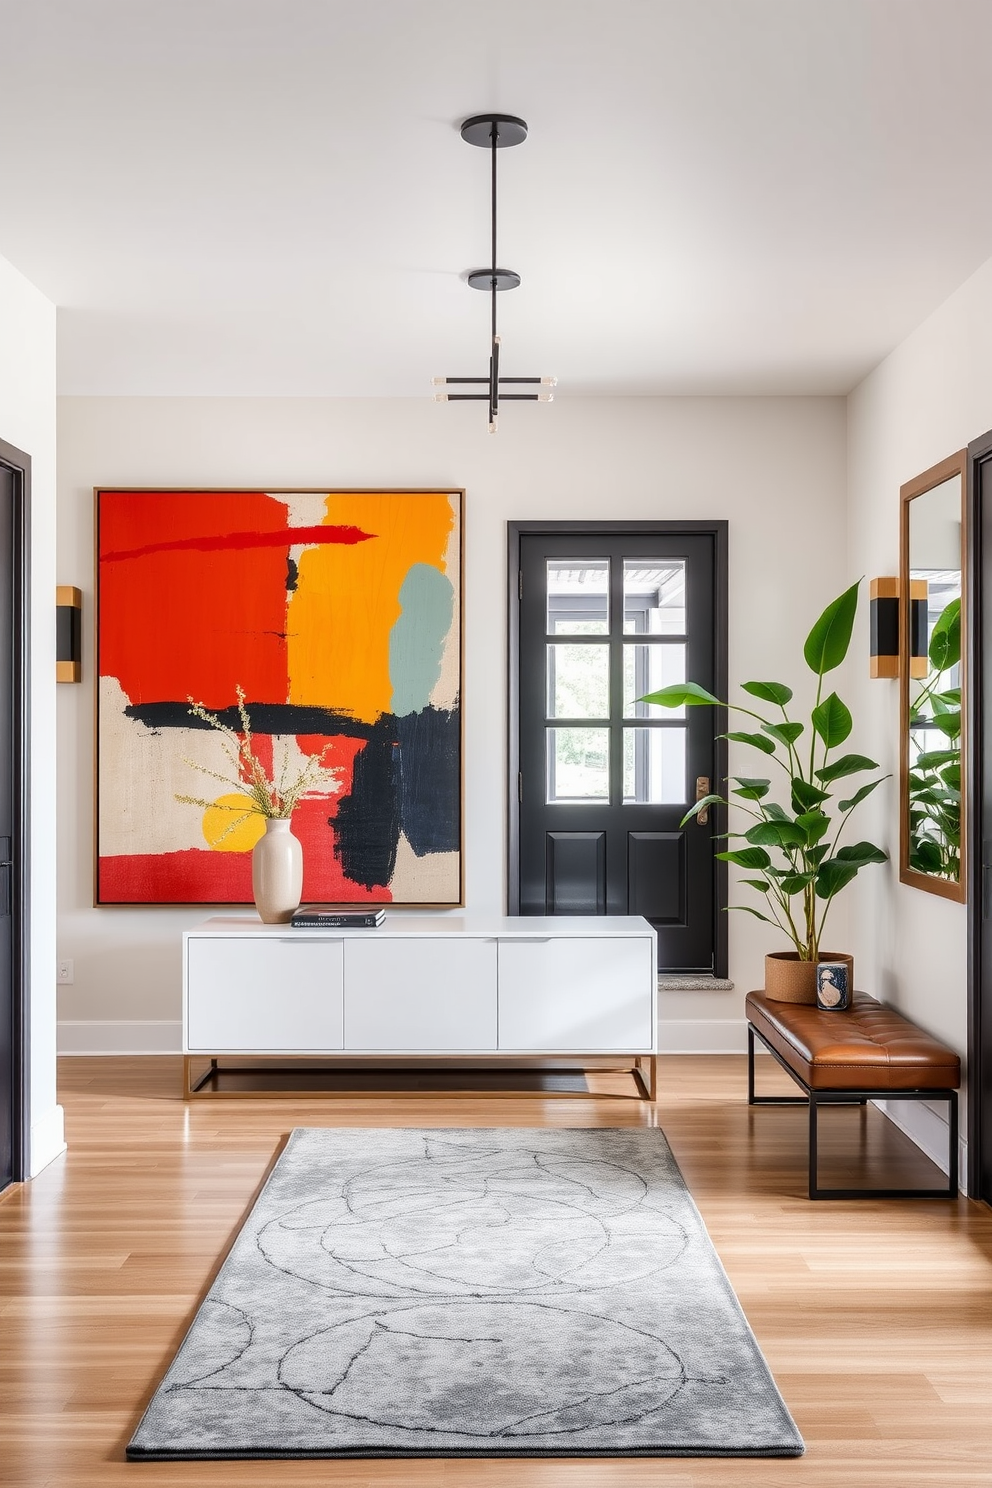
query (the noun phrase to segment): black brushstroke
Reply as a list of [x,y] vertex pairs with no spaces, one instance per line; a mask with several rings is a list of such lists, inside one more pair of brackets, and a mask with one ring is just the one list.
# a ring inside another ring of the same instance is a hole
[[458,850],[460,845],[460,719],[458,710],[442,710],[430,706],[397,719],[396,727],[399,744],[399,803],[402,828],[416,856]]
[[[381,720],[375,724],[370,724],[333,709],[317,706],[246,701],[246,707],[253,731],[261,735],[373,738]],[[126,716],[157,732],[167,728],[208,729],[210,724],[190,713],[188,702],[169,701],[128,705],[124,710]],[[215,711],[222,723],[236,732],[240,732],[241,724],[237,708],[233,706]],[[392,715],[383,715],[389,722],[391,732],[396,731]]]
[[298,584],[299,570],[297,562],[287,553],[287,574],[285,587],[288,593],[293,593],[297,590]]
[[336,834],[336,854],[348,879],[369,889],[388,885],[394,871],[400,831],[400,815],[397,785],[397,721],[392,714],[383,714],[372,727],[367,744],[354,757],[351,794],[341,800],[333,824]]

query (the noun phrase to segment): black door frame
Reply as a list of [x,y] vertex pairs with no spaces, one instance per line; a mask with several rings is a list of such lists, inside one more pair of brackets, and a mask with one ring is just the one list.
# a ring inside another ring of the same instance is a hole
[[[715,694],[726,699],[728,688],[729,606],[728,520],[630,520],[600,521],[592,520],[509,521],[507,525],[508,539],[508,621],[507,914],[518,915],[520,903],[519,864],[520,842],[519,743],[520,539],[529,535],[592,535],[657,534],[670,537],[708,535],[714,540],[714,658]],[[724,979],[728,973],[728,865],[714,859],[714,976]],[[716,790],[727,777],[727,744],[722,737],[715,738]],[[724,808],[715,808],[711,817],[715,836],[725,831]],[[726,726],[718,714],[717,727],[721,734]]]
[[965,760],[966,863],[968,943],[968,1195],[992,1204],[992,1154],[984,1151],[983,1124],[986,1116],[984,1091],[992,1085],[992,1061],[987,1050],[992,1030],[992,966],[985,963],[983,927],[986,890],[992,895],[992,881],[985,885],[992,866],[983,869],[983,821],[985,800],[992,791],[992,781],[984,767],[986,702],[983,684],[984,657],[983,616],[992,613],[992,593],[983,592],[983,545],[992,535],[983,533],[981,466],[992,458],[992,430],[969,443],[965,519],[966,541],[966,585],[964,638],[967,646],[966,665],[967,680]]
[[30,566],[31,456],[0,439],[0,463],[13,475],[12,530],[13,571],[12,575],[11,720],[11,759],[13,804],[12,827],[11,920],[11,967],[13,1075],[13,1181],[20,1182],[28,1176],[28,1120],[29,974],[30,730]]

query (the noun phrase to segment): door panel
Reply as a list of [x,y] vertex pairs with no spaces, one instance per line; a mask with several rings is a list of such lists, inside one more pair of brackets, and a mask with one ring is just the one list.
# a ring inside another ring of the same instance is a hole
[[661,968],[709,971],[716,968],[718,887],[713,835],[720,821],[680,823],[696,797],[697,779],[717,779],[722,772],[714,735],[720,725],[714,708],[665,709],[636,701],[644,693],[688,678],[713,691],[724,684],[717,667],[718,628],[725,610],[718,580],[717,531],[671,531],[671,524],[570,525],[570,530],[528,530],[532,524],[519,524],[519,571],[516,625],[516,752],[519,765],[516,849],[510,905],[522,914],[643,914],[657,929]]

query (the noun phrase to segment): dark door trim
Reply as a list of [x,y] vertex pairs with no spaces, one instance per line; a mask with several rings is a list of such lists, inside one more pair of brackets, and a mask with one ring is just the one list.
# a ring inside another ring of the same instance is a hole
[[[527,535],[659,534],[668,536],[707,535],[713,537],[715,562],[714,601],[715,694],[726,699],[728,687],[729,588],[728,547],[729,523],[724,519],[712,520],[508,521],[508,613],[507,893],[507,914],[515,915],[520,913],[519,857],[520,852],[519,745],[520,539]],[[714,860],[716,914],[715,918],[714,975],[721,978],[728,975],[728,930],[726,908],[728,901],[728,865]],[[727,773],[727,748],[725,739],[717,738],[715,745],[717,781],[723,783]],[[712,816],[714,835],[726,830],[723,808],[718,808]],[[718,718],[717,727],[722,733],[727,724]]]
[[11,662],[12,720],[11,757],[13,798],[11,896],[11,984],[13,1015],[13,1181],[23,1181],[28,1175],[28,1071],[29,1015],[27,995],[30,984],[28,931],[29,919],[30,785],[30,566],[31,456],[0,440],[0,461],[13,475],[12,548],[14,559],[12,579],[12,648]]
[[992,543],[992,533],[983,532],[982,467],[992,460],[992,430],[969,443],[966,496],[966,563],[964,643],[967,647],[966,668],[968,687],[965,745],[966,876],[968,935],[968,1190],[970,1197],[992,1203],[992,1152],[987,1151],[982,1128],[988,1120],[985,1092],[992,1086],[992,1057],[988,1054],[992,1029],[992,965],[986,964],[983,929],[987,894],[992,895],[992,864],[983,868],[985,806],[992,796],[992,783],[984,759],[991,740],[986,740],[985,715],[992,702],[985,694],[984,681],[987,649],[983,643],[984,617],[992,617],[992,594],[983,583],[983,555],[986,542]]

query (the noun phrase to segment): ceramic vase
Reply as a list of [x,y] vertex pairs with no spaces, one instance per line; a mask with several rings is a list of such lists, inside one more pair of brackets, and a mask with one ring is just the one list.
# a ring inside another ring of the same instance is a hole
[[[779,1001],[816,1005],[817,998],[815,969],[817,963],[801,960],[795,951],[768,953],[765,958],[765,993],[768,998]],[[818,961],[844,962],[848,968],[848,988],[854,987],[853,957],[844,953],[821,950]]]
[[261,920],[267,924],[288,923],[301,902],[303,879],[303,858],[301,842],[292,834],[290,818],[266,818],[264,834],[255,845],[252,854],[252,879],[254,900]]

